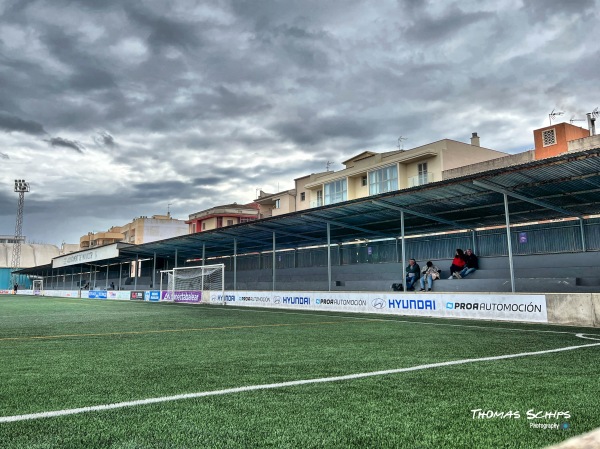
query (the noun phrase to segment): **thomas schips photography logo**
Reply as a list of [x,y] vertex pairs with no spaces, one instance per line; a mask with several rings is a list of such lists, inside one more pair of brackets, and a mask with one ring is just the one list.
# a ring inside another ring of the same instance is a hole
[[[473,420],[485,420],[524,419],[529,423],[529,427],[534,429],[551,430],[561,430],[565,431],[571,428],[570,424],[564,420],[571,419],[571,411],[558,410],[548,411],[544,410],[530,409],[525,412],[518,410],[499,411],[495,410],[473,409],[470,410]],[[556,420],[559,422],[538,422],[541,420]]]

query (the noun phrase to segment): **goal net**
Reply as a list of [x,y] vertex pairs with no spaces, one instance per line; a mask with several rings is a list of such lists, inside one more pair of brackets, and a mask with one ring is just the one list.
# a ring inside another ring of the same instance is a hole
[[32,287],[34,295],[43,295],[43,280],[41,279],[34,279],[33,282]]
[[161,279],[160,284],[161,298],[168,301],[192,303],[212,303],[225,304],[224,287],[224,264],[217,264],[201,266],[184,267],[161,271]]

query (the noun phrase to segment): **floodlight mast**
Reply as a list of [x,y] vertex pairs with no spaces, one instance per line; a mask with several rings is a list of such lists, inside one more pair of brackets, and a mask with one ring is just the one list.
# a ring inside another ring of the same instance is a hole
[[21,249],[22,239],[22,229],[24,205],[24,194],[30,191],[30,185],[25,180],[19,179],[21,180],[15,180],[14,191],[19,194],[17,215],[16,219],[15,236],[13,246],[12,261],[11,265],[12,279],[13,284],[17,284],[18,276],[13,272],[20,268]]

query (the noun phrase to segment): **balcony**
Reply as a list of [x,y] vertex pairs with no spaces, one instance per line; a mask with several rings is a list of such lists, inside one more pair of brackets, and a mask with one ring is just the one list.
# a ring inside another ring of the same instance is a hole
[[429,183],[434,182],[434,174],[432,173],[425,173],[420,175],[408,178],[408,187],[414,187],[422,185]]

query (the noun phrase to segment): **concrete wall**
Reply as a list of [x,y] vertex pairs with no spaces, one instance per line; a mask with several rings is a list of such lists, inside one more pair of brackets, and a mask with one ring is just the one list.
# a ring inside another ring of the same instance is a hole
[[580,294],[547,294],[546,297],[549,323],[579,326],[594,327],[600,327],[600,293],[592,293]]
[[[20,267],[23,268],[47,264],[51,262],[52,258],[59,256],[60,252],[59,248],[57,246],[48,244],[24,244],[21,245],[21,260]],[[13,243],[0,243],[0,267],[11,267],[12,261]]]
[[443,180],[455,178],[494,169],[502,168],[525,163],[535,160],[535,154],[534,150],[524,152],[486,161],[468,165],[452,169],[446,170],[442,173],[442,178]]

